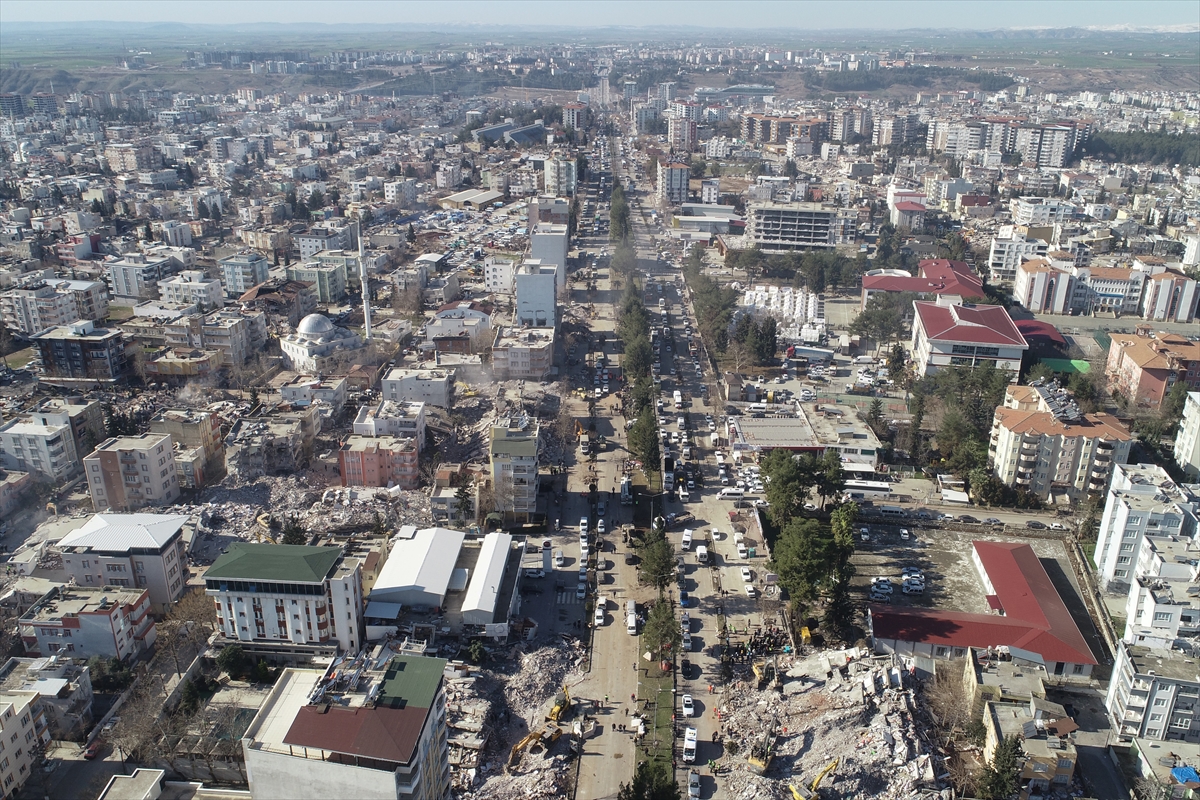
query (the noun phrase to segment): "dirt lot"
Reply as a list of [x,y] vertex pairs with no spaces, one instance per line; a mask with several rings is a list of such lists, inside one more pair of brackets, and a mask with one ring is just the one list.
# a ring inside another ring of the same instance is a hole
[[[973,540],[1017,542],[1028,543],[1037,555],[1098,659],[1102,658],[1104,651],[1099,634],[1081,598],[1080,591],[1063,543],[1055,539],[1027,538],[1009,533],[998,535],[983,531],[918,529],[910,528],[914,537],[905,542],[899,538],[899,526],[871,525],[871,541],[859,541],[853,561],[857,571],[853,584],[864,602],[872,577],[889,576],[894,584],[893,605],[899,607],[926,607],[973,613],[989,613],[983,588],[971,559]],[[927,589],[923,595],[903,595],[900,590],[900,572],[904,566],[916,566],[925,573]]]

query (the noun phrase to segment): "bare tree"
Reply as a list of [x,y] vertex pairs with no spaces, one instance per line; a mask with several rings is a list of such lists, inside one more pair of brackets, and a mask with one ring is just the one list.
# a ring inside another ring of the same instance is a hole
[[216,631],[216,613],[214,600],[206,595],[202,589],[196,588],[183,594],[172,607],[170,617],[195,622],[195,629],[206,640],[208,636]]
[[736,373],[741,373],[744,365],[750,362],[753,355],[747,346],[743,343],[736,340],[731,340],[727,346],[725,355],[731,360]]

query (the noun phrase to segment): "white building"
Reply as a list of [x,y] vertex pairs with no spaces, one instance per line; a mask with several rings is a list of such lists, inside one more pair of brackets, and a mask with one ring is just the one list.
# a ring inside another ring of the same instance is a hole
[[1094,558],[1101,586],[1125,592],[1135,578],[1135,561],[1146,535],[1173,535],[1192,539],[1196,533],[1200,499],[1188,487],[1177,485],[1162,468],[1151,464],[1115,466],[1099,528]]
[[690,165],[687,159],[676,157],[668,157],[659,161],[657,180],[657,198],[660,202],[670,204],[678,204],[687,200],[690,176]]
[[222,636],[231,641],[262,642],[277,646],[337,645],[339,652],[356,654],[363,644],[363,608],[362,563],[359,558],[345,558],[342,548],[234,542],[205,572],[206,594],[215,600],[218,627]]
[[544,162],[544,188],[547,193],[562,196],[573,196],[576,190],[577,182],[577,164],[573,159],[567,158],[551,157]]
[[538,473],[539,428],[537,422],[525,418],[515,419],[504,418],[496,421],[492,427],[490,448],[491,474],[497,507],[486,511],[497,511],[503,514],[526,515],[536,512]]
[[540,223],[533,227],[530,236],[530,259],[538,261],[544,265],[552,265],[556,266],[557,288],[561,292],[566,285],[567,262],[569,249],[568,226],[564,224]]
[[41,759],[42,746],[49,744],[51,735],[45,713],[37,707],[38,691],[17,691],[0,693],[0,741],[5,742],[5,751],[0,762],[0,777],[5,797],[16,797],[35,769],[43,768],[34,759]]
[[939,297],[937,302],[914,301],[915,314],[911,347],[916,371],[920,377],[951,366],[975,366],[989,361],[999,370],[1008,372],[1013,383],[1018,379],[1023,355],[1029,346],[1003,307],[957,303],[954,298]]
[[1115,417],[1104,413],[1082,414],[1070,396],[1055,383],[1032,386],[1009,386],[1002,407],[996,408],[990,439],[989,461],[996,476],[1009,486],[1022,487],[1044,499],[1065,497],[1075,500],[1104,491],[1113,465],[1126,463],[1133,438],[1126,426]]
[[79,319],[75,299],[72,294],[58,291],[54,286],[45,283],[29,287],[14,289],[0,294],[0,319],[9,330],[22,335],[33,335],[49,328],[66,325]]
[[307,373],[328,373],[348,359],[363,347],[363,341],[350,330],[336,326],[327,318],[319,314],[311,314],[302,319],[295,332],[284,336],[280,341],[280,346],[289,369]]
[[155,300],[158,293],[158,282],[175,272],[175,262],[166,258],[155,258],[141,253],[129,253],[119,259],[107,263],[108,276],[112,295],[123,300]]
[[707,205],[716,205],[720,203],[720,178],[712,178],[701,181],[701,203]]
[[551,327],[526,327],[522,328],[499,328],[492,349],[492,362],[496,378],[501,380],[514,379],[543,380],[549,375],[553,367],[554,337],[555,328]]
[[1028,238],[1012,226],[1002,226],[997,234],[991,241],[988,263],[989,275],[989,282],[995,285],[1014,283],[1017,267],[1024,261],[1046,255],[1049,247],[1048,242],[1040,239]]
[[220,280],[206,277],[204,271],[186,270],[169,279],[158,282],[162,301],[187,305],[194,304],[204,311],[222,307],[224,303],[224,296]]
[[173,441],[170,434],[147,434],[108,438],[83,460],[94,508],[98,512],[108,511],[131,512],[148,505],[169,505],[178,498],[180,491],[173,458]]
[[161,223],[160,230],[163,242],[169,246],[176,247],[190,246],[192,243],[192,231],[190,226],[177,220],[168,220]]
[[187,515],[136,514],[97,514],[81,527],[67,534],[56,544],[62,555],[64,573],[80,586],[95,587],[111,585],[146,589],[155,612],[162,613],[183,594],[187,577],[184,530],[190,521]]
[[402,526],[390,542],[391,546],[368,598],[368,616],[372,616],[369,606],[377,602],[432,608],[442,606],[449,591],[461,591],[466,588],[465,570],[455,568],[465,537],[462,531],[439,527],[418,530],[415,526]]
[[1105,702],[1112,726],[1120,740],[1126,741],[1135,737],[1163,741],[1200,742],[1200,714],[1197,710],[1200,697],[1200,676],[1196,669],[1193,651],[1181,647],[1151,648],[1123,643],[1118,646]]
[[486,258],[484,262],[484,270],[485,290],[490,293],[512,294],[514,290],[513,278],[520,262],[517,258],[503,255],[493,255]]
[[1013,201],[1012,212],[1013,221],[1016,225],[1029,226],[1046,226],[1060,224],[1072,218],[1076,211],[1075,206],[1058,198],[1034,197],[1019,197]]
[[122,589],[115,585],[100,586],[65,586],[54,590],[19,617],[18,626],[28,651],[49,657],[58,656],[84,659],[95,658],[126,660],[153,645],[156,639],[155,623],[151,615],[151,603],[147,589]]
[[1200,480],[1200,392],[1189,392],[1185,401],[1184,410],[1175,441],[1174,450],[1176,462],[1190,480]]
[[304,375],[288,381],[279,387],[282,401],[287,404],[300,407],[316,404],[323,406],[333,415],[339,414],[344,407],[347,400],[347,380],[343,377],[332,377],[326,378]]
[[382,390],[384,398],[391,401],[417,401],[441,408],[450,409],[455,376],[453,370],[441,369],[412,369],[396,367],[390,370],[382,380]]
[[[471,625],[488,625],[496,622],[496,606],[500,594],[513,539],[512,535],[500,532],[492,532],[485,535],[475,567],[463,599],[462,613],[463,623]],[[507,621],[505,617],[498,621]]]
[[1126,623],[1123,639],[1126,643],[1151,647],[1171,647],[1181,637],[1193,638],[1200,634],[1200,596],[1194,592],[1200,578],[1200,544],[1192,537],[1146,535],[1143,539],[1137,558],[1126,604]]
[[299,250],[301,261],[306,260],[322,250],[343,250],[357,247],[353,233],[353,229],[349,226],[342,226],[328,225],[326,226],[313,226],[308,232],[296,235],[294,240]]
[[515,293],[515,322],[519,325],[552,328],[556,326],[556,303],[558,272],[559,268],[553,264],[545,264],[536,260],[526,260],[517,270],[513,278]]
[[265,257],[255,251],[245,251],[235,255],[220,259],[218,262],[221,266],[226,296],[238,298],[255,286],[266,281],[269,276],[270,265]]
[[426,340],[433,341],[439,337],[455,337],[465,335],[470,338],[470,347],[473,352],[481,349],[492,341],[492,330],[491,317],[484,305],[470,301],[458,301],[444,305],[426,325]]
[[352,426],[352,433],[356,435],[376,437],[389,436],[414,439],[419,450],[423,448],[426,436],[426,403],[422,401],[397,401],[383,399],[373,406],[361,406]]
[[408,202],[415,202],[417,195],[417,181],[414,179],[405,179],[384,183],[384,200],[389,203]]
[[79,459],[72,429],[69,424],[43,424],[17,419],[0,426],[0,466],[7,470],[34,473],[37,480],[56,481],[70,478],[79,472]]

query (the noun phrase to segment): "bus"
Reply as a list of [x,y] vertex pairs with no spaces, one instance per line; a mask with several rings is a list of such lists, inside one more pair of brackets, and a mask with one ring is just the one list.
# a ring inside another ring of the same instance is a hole
[[845,499],[854,501],[888,499],[892,496],[891,484],[883,481],[847,480],[844,482],[845,494]]

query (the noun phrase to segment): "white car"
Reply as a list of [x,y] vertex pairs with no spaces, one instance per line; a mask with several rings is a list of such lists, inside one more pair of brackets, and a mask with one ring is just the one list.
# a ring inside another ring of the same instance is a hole
[[744,586],[746,595],[751,598],[755,598],[757,594],[756,588],[750,583],[746,583]]
[[581,534],[586,535],[589,529],[589,521],[587,517],[582,517],[579,524],[579,529]]
[[751,570],[747,567],[741,567],[740,571],[743,582],[748,583],[753,581]]
[[605,520],[602,518],[597,520],[597,532],[602,535],[606,532],[606,527]]
[[594,615],[594,624],[597,628],[604,624],[606,612],[607,602],[605,598],[602,597],[597,599]]
[[900,528],[900,538],[903,540],[908,540],[910,537],[909,529],[905,528]]
[[894,592],[894,586],[887,577],[877,577],[872,579],[871,586],[871,592],[876,593],[890,595]]
[[683,717],[690,718],[695,715],[695,711],[693,699],[690,694],[684,694],[682,697],[682,703]]
[[699,771],[693,770],[689,772],[688,789],[688,796],[689,800],[697,800],[700,796],[701,787],[700,785],[701,779]]

